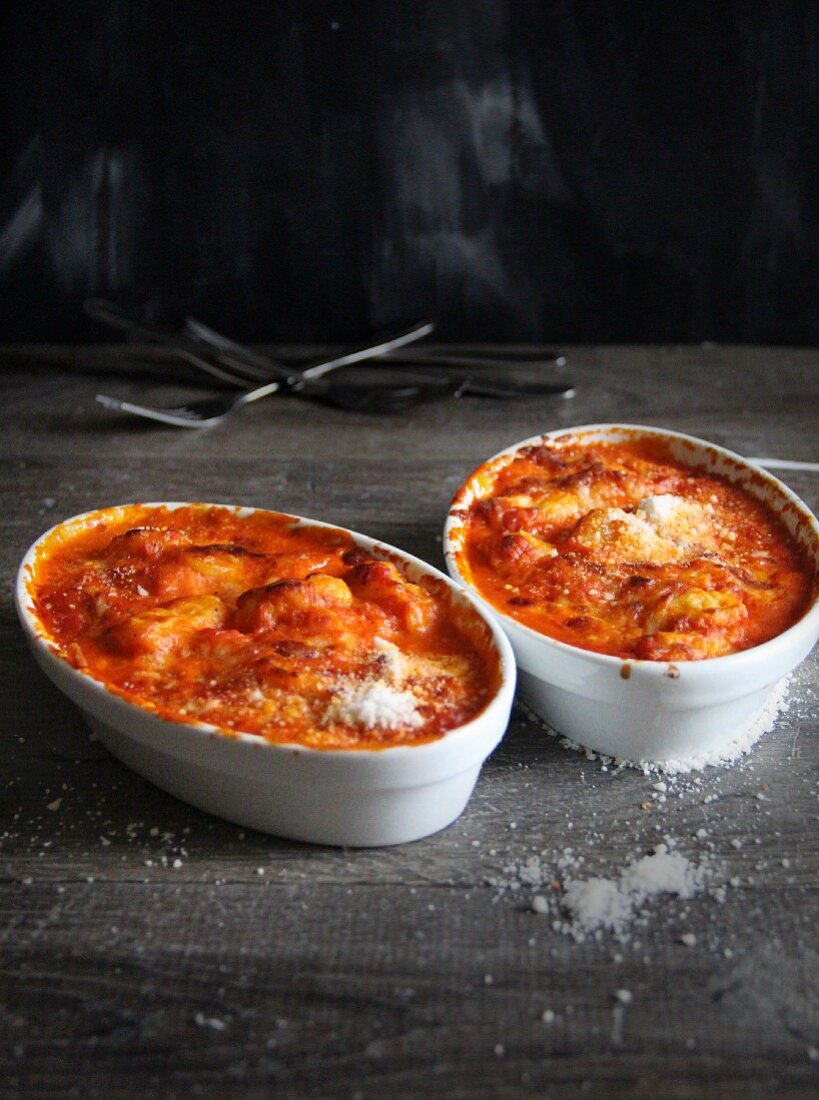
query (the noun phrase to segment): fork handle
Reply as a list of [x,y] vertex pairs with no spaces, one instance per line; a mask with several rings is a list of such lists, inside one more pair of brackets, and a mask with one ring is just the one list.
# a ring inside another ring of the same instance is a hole
[[219,351],[223,362],[230,364],[243,364],[267,370],[268,374],[281,379],[296,387],[305,379],[317,379],[338,368],[368,359],[378,358],[429,335],[435,328],[430,322],[417,323],[408,328],[387,336],[376,343],[367,342],[328,360],[324,358],[309,363],[306,367],[286,366],[266,356],[219,333],[190,316],[186,320],[186,330],[199,341]]
[[316,379],[339,367],[382,356],[401,347],[421,339],[434,331],[434,323],[424,322],[412,326],[375,344],[371,343],[364,344],[330,360],[321,360],[309,366],[299,373],[303,379]]
[[87,315],[96,320],[143,340],[161,344],[170,348],[182,358],[221,381],[229,383],[234,386],[245,386],[244,380],[197,354],[198,348],[191,342],[178,337],[174,334],[143,324],[125,316],[104,300],[89,298],[84,301],[83,308]]

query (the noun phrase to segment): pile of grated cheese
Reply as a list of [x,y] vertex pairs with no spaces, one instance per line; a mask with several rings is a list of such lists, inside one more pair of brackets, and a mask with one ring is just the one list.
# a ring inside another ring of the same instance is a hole
[[398,689],[380,680],[368,680],[346,687],[326,710],[325,723],[338,722],[359,725],[369,729],[379,727],[383,728],[406,727],[416,729],[425,721],[417,707],[417,699],[411,691]]
[[375,638],[375,646],[380,667],[380,675],[363,680],[354,680],[344,684],[325,712],[324,724],[340,723],[358,725],[368,729],[404,727],[417,730],[425,720],[418,708],[418,699],[407,683],[411,669],[409,663],[398,647],[382,638]]
[[564,882],[562,907],[571,919],[571,925],[559,927],[579,941],[602,930],[608,930],[621,937],[625,935],[636,912],[649,898],[664,894],[672,894],[684,899],[692,898],[703,888],[705,872],[678,852],[669,850],[667,845],[660,843],[652,853],[626,866],[616,879],[600,877],[585,879],[569,879]]

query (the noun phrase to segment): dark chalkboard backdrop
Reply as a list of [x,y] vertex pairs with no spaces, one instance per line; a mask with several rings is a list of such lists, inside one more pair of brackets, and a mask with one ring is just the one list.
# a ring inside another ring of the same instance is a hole
[[152,320],[175,321],[188,311],[246,339],[345,339],[400,320],[436,316],[444,338],[585,341],[729,341],[817,343],[819,333],[819,7],[810,1],[464,0],[258,0],[182,3],[171,0],[65,0],[19,4],[6,1],[0,9],[2,52],[0,116],[0,338],[7,340],[85,340],[103,336],[79,311],[86,294],[107,296]]

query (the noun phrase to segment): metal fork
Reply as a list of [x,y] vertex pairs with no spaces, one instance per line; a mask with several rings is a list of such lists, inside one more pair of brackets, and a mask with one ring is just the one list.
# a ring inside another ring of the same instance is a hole
[[323,379],[323,375],[336,368],[380,356],[429,334],[435,327],[430,323],[422,323],[391,338],[315,363],[301,372],[278,365],[278,378],[244,393],[210,398],[175,407],[163,408],[141,405],[103,394],[96,394],[96,400],[105,407],[178,427],[191,428],[213,427],[244,406],[281,390],[310,399],[317,400],[360,411],[395,411],[417,403],[427,397],[457,392],[457,380],[444,379],[438,387],[408,385],[397,387],[374,387],[368,390]]
[[[574,397],[574,386],[565,379],[550,381],[522,382],[508,376],[507,372],[493,374],[485,372],[448,374],[423,369],[432,366],[465,366],[471,371],[476,367],[509,365],[506,360],[488,359],[481,355],[431,354],[416,342],[375,359],[369,358],[369,362],[388,369],[386,377],[399,378],[405,374],[406,383],[431,386],[429,395],[419,391],[416,402],[408,396],[397,396],[394,404],[389,400],[390,388],[381,386],[369,401],[363,397],[355,397],[355,404],[351,404],[353,389],[348,390],[349,399],[333,402],[343,408],[357,408],[375,412],[396,411],[419,403],[426,396],[466,396],[507,398],[540,397],[549,394],[561,394],[565,397]],[[280,370],[280,364],[267,356],[218,332],[192,317],[185,320],[185,333],[204,347],[220,355],[220,362],[228,364],[237,372],[244,370]],[[309,377],[317,378],[338,367],[357,362],[361,356],[347,354],[313,369]],[[565,357],[554,352],[546,352],[523,360],[518,352],[511,362],[541,362],[544,354],[551,355],[558,365],[566,364]],[[284,368],[291,373],[287,381],[291,383],[306,376],[294,362]],[[367,389],[376,383],[369,380],[355,385]]]
[[204,357],[201,346],[191,339],[135,321],[123,314],[111,304],[101,299],[89,298],[84,301],[83,308],[86,314],[95,320],[122,331],[135,338],[153,343],[159,343],[184,361],[222,382],[243,388],[247,386],[249,376],[252,381],[270,381],[271,370],[263,371],[247,368],[242,370],[226,369],[227,365],[214,362],[212,356]]
[[[511,365],[542,364],[552,362],[559,367],[565,366],[566,358],[562,353],[552,350],[535,352],[521,351],[481,354],[455,352],[441,347],[430,353],[426,346],[414,344],[395,350],[392,354],[379,357],[386,366],[406,366],[424,369],[429,367],[464,368],[469,371],[479,368],[500,368],[505,372]],[[265,355],[218,332],[189,315],[184,322],[185,347],[195,347],[217,355],[220,363],[238,374],[244,373],[252,381],[265,381],[270,374],[271,362],[275,366],[283,365]],[[288,361],[286,366],[294,375],[302,373],[298,361]]]

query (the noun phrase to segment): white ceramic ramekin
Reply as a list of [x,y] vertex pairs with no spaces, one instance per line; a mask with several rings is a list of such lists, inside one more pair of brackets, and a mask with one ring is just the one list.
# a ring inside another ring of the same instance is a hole
[[[498,660],[499,688],[484,709],[470,721],[430,743],[377,750],[316,750],[297,744],[272,744],[255,735],[227,733],[207,724],[170,722],[113,694],[103,684],[63,661],[34,610],[29,590],[31,567],[47,532],[26,553],[17,575],[16,596],[18,613],[31,650],[44,672],[79,708],[108,749],[139,774],[186,802],[238,824],[296,840],[342,846],[383,846],[415,840],[444,828],[457,818],[467,804],[483,762],[505,734],[515,688],[515,662],[507,639],[474,599],[437,570],[402,551],[349,531],[357,545],[378,557],[391,559],[412,581],[424,576],[439,578],[452,592],[452,610],[479,631]],[[59,526],[87,523],[108,509],[72,518]],[[299,517],[290,517],[299,524],[323,527],[332,526]],[[238,508],[240,515],[255,509]]]
[[[765,643],[737,654],[695,661],[674,663],[630,660],[594,653],[557,641],[526,627],[482,599],[484,607],[498,619],[511,641],[519,668],[521,697],[554,728],[571,739],[598,752],[636,762],[698,761],[713,758],[755,727],[782,679],[807,656],[819,636],[819,583],[815,582],[810,608],[792,627]],[[694,437],[661,429],[632,425],[596,424],[554,431],[519,442],[491,458],[468,478],[453,500],[443,535],[449,574],[476,595],[463,552],[465,510],[487,491],[488,472],[508,463],[520,449],[547,440],[618,441],[644,436],[665,440],[675,458],[727,478],[767,504],[776,513],[819,570],[819,523],[804,503],[778,479],[734,453]]]

